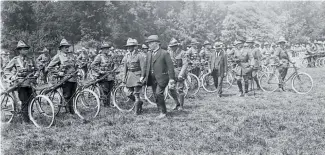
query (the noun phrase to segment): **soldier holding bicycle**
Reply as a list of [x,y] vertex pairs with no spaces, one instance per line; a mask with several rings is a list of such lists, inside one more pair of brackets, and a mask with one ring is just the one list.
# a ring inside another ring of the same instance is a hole
[[110,48],[112,47],[112,43],[110,42],[103,42],[100,48],[102,52],[96,56],[94,60],[91,64],[91,67],[94,72],[95,72],[94,75],[95,77],[99,78],[107,74],[112,74],[108,76],[103,80],[98,82],[104,93],[104,95],[107,95],[104,98],[104,107],[108,107],[110,106],[110,102],[111,92],[114,85],[114,80],[115,78],[113,73],[112,72],[114,69],[114,64],[111,53],[110,52]]
[[14,67],[18,73],[16,78],[17,82],[22,81],[24,82],[18,87],[18,96],[21,102],[22,102],[21,109],[24,122],[30,122],[30,120],[28,114],[28,106],[30,97],[33,93],[32,89],[31,84],[35,82],[37,75],[38,77],[38,73],[37,71],[35,75],[34,73],[34,79],[29,79],[25,80],[25,78],[29,78],[27,76],[36,71],[36,65],[32,58],[28,57],[28,51],[30,47],[27,44],[20,40],[17,45],[16,50],[20,51],[19,52],[19,55],[10,60],[8,64],[5,68],[5,72],[11,72]]
[[[70,45],[67,41],[66,39],[62,39],[59,46],[59,50],[58,54],[54,56],[49,64],[46,69],[46,72],[50,69],[57,65],[59,65],[59,73],[58,73],[61,78],[61,79],[67,75],[73,74],[76,71],[77,67],[74,54],[73,52],[69,50]],[[74,74],[73,77],[67,80],[62,86],[63,91],[63,95],[66,101],[69,101],[68,106],[69,111],[72,115],[73,114],[75,113],[73,107],[72,99],[70,99],[76,90],[77,86],[76,77]]]

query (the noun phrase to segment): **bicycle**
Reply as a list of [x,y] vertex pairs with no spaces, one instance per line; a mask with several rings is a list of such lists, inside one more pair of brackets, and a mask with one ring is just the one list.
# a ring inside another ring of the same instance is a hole
[[[42,127],[47,128],[51,127],[54,122],[54,106],[52,102],[47,96],[43,95],[39,95],[35,92],[43,89],[41,88],[37,88],[32,85],[32,95],[29,97],[28,102],[29,102],[28,109],[28,114],[29,118],[33,123],[35,126],[40,128]],[[10,123],[15,115],[20,114],[22,114],[22,111],[16,109],[16,105],[18,105],[18,104],[17,100],[13,97],[14,93],[14,91],[18,89],[23,83],[26,80],[31,79],[35,79],[37,78],[31,76],[35,74],[33,73],[32,73],[20,81],[17,82],[12,86],[7,89],[1,93],[0,97],[1,101],[1,116],[2,122],[6,123]],[[16,79],[19,80],[20,78]],[[24,108],[23,106],[22,109]]]
[[[259,80],[260,80],[261,89],[266,92],[273,92],[277,90],[281,85],[283,90],[285,85],[291,78],[291,86],[294,91],[299,94],[306,94],[310,92],[312,90],[313,86],[313,81],[312,77],[308,74],[303,72],[298,71],[298,69],[294,63],[292,67],[289,68],[294,68],[294,72],[286,79],[281,82],[280,83],[279,77],[276,73],[276,72],[275,68],[272,72],[267,72],[262,75]],[[270,66],[274,66],[279,67],[279,65],[277,64],[273,64]],[[302,88],[305,87],[307,88]]]
[[75,73],[65,75],[65,77],[56,84],[53,85],[49,87],[41,92],[42,95],[47,95],[55,104],[55,115],[58,115],[62,107],[65,107],[66,111],[67,111],[68,104],[71,100],[73,103],[73,108],[78,117],[83,120],[88,120],[91,118],[97,118],[95,117],[99,114],[100,108],[100,101],[98,95],[93,91],[85,87],[86,84],[84,84],[80,81],[77,82],[77,87],[75,91],[69,100],[65,100],[63,97],[61,90],[59,92],[59,88],[61,88],[63,84],[77,74],[78,70],[74,72]]

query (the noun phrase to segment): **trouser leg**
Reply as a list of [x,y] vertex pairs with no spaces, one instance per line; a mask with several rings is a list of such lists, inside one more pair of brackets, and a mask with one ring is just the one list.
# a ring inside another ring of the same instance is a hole
[[135,114],[137,114],[137,115],[141,113],[142,109],[142,105],[143,103],[140,97],[140,92],[142,87],[141,86],[137,86],[132,89],[134,89],[133,94],[133,95],[135,99]]
[[28,113],[28,108],[31,98],[32,92],[32,88],[30,87],[20,87],[18,90],[18,95],[19,99],[22,103],[21,108],[23,119],[25,122],[29,122],[30,121]]
[[110,105],[111,90],[112,90],[114,83],[114,81],[110,81],[105,80],[101,81],[100,80],[99,85],[100,85],[102,89],[104,94],[103,93],[104,97],[103,102],[106,107]]
[[244,80],[244,83],[245,93],[248,93],[249,85],[249,76],[245,75],[247,76],[243,76]]
[[75,92],[77,87],[77,83],[75,82],[67,82],[63,84],[62,87],[63,91],[63,95],[65,99],[65,101],[69,101],[68,102],[67,106],[71,114],[74,114],[75,113],[73,107],[73,99],[71,98],[72,96]]
[[164,98],[164,93],[165,87],[163,87],[159,85],[157,85],[156,92],[157,100],[157,104],[160,108],[161,109],[161,113],[166,114],[167,112],[166,106]]

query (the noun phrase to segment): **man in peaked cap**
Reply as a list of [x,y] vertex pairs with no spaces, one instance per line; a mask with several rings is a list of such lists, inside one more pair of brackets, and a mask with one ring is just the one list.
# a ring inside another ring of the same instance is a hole
[[285,78],[289,67],[289,63],[294,63],[291,59],[286,48],[286,44],[287,42],[284,37],[281,36],[279,39],[279,41],[277,42],[279,45],[278,49],[277,47],[273,55],[276,59],[279,64],[278,70],[280,75],[280,82],[279,86],[283,91],[284,89],[282,84],[281,84]]
[[161,112],[159,116],[157,117],[158,119],[165,118],[166,116],[167,111],[164,98],[164,91],[167,85],[173,85],[175,82],[175,75],[173,63],[171,59],[170,54],[166,51],[162,49],[161,49],[159,40],[158,35],[151,35],[146,39],[146,43],[149,45],[149,48],[151,52],[148,52],[146,58],[145,69],[142,73],[142,78],[141,76],[140,81],[144,81],[148,86],[152,86],[153,91],[156,98],[158,108],[160,108]]
[[49,51],[45,46],[44,49],[39,53],[41,53],[37,59],[36,60],[37,64],[38,63],[37,65],[39,69],[43,74],[43,77],[41,77],[45,84],[46,80],[47,73],[45,72],[45,68],[48,64],[50,60]]
[[124,72],[124,83],[126,83],[126,93],[128,97],[129,98],[134,102],[135,108],[135,114],[138,115],[142,112],[142,105],[143,103],[140,97],[140,93],[142,88],[142,84],[140,81],[142,71],[143,73],[144,71],[145,59],[143,55],[143,54],[138,51],[138,47],[139,45],[137,40],[135,39],[129,38],[126,45],[125,46],[127,49],[129,53],[125,55],[124,69],[123,74]]
[[67,75],[72,75],[72,78],[71,78],[66,82],[62,85],[63,93],[63,95],[66,101],[70,100],[66,108],[68,109],[71,114],[75,114],[73,107],[72,99],[71,98],[75,91],[76,91],[77,85],[77,80],[75,75],[73,75],[77,69],[77,65],[75,59],[74,53],[68,49],[72,46],[68,43],[66,39],[62,39],[59,46],[59,50],[58,54],[53,57],[46,69],[46,71],[47,71],[57,65],[59,65],[60,71],[59,70],[59,75],[62,79],[63,78]]
[[219,97],[221,97],[222,93],[222,82],[227,72],[227,56],[225,52],[222,48],[222,45],[224,45],[220,42],[216,42],[214,45],[215,50],[212,52],[209,61],[209,74],[210,72],[212,76],[214,81],[214,84],[217,90],[218,96]]
[[18,87],[18,95],[19,99],[22,103],[21,108],[23,119],[26,122],[30,122],[28,114],[28,108],[31,97],[33,93],[32,89],[31,84],[34,83],[36,78],[38,75],[37,67],[35,63],[32,58],[28,57],[28,51],[30,47],[24,42],[20,40],[17,45],[16,49],[19,53],[19,55],[10,60],[4,70],[5,74],[10,74],[10,73],[14,67],[17,71],[17,75],[18,79],[15,79],[19,82],[31,74],[33,74],[35,78],[35,79],[30,79],[24,80],[22,84]]
[[110,102],[111,92],[114,85],[114,81],[115,77],[114,78],[113,70],[117,67],[114,63],[111,55],[109,55],[112,44],[111,42],[103,42],[101,45],[100,49],[102,52],[96,56],[94,60],[91,64],[91,68],[92,68],[94,72],[93,76],[99,79],[100,78],[105,75],[107,74],[111,74],[104,79],[98,82],[102,89],[104,93],[104,102],[104,107],[108,107],[110,106]]
[[[188,63],[189,61],[185,51],[181,50],[179,42],[174,38],[172,38],[169,44],[170,49],[169,53],[173,62],[173,63],[175,70],[175,77],[176,83],[170,87],[169,87],[171,94],[171,95],[176,103],[176,105],[174,108],[174,110],[182,110],[183,108],[185,97],[184,88],[185,90],[185,85],[184,80],[186,79],[187,75],[187,71]],[[178,96],[177,94],[178,92]]]

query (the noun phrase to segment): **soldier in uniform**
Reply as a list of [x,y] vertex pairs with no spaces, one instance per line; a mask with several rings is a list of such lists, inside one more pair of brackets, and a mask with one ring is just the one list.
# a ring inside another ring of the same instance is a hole
[[1,52],[1,67],[0,65],[1,69],[2,71],[4,68],[8,63],[10,59],[9,56],[10,55],[8,51],[2,49]]
[[84,47],[82,47],[81,51],[78,57],[77,56],[78,67],[79,67],[83,70],[85,74],[84,76],[86,76],[83,78],[87,78],[86,77],[88,71],[88,67],[87,65],[89,61],[89,57],[88,52],[89,50]]
[[281,90],[284,90],[283,85],[281,84],[284,79],[285,79],[289,66],[289,62],[291,63],[295,63],[293,62],[292,62],[287,50],[286,47],[285,48],[287,42],[284,37],[280,37],[278,43],[280,46],[275,50],[274,55],[274,56],[279,64],[278,70],[280,75],[280,82],[279,87],[283,89]]
[[222,43],[220,42],[216,42],[214,45],[214,46],[216,50],[212,53],[211,54],[209,62],[209,74],[210,72],[214,80],[214,84],[217,89],[218,97],[221,97],[222,91],[222,83],[223,79],[226,75],[227,71],[227,56],[225,52],[222,48]]
[[[59,65],[59,75],[62,79],[65,75],[70,75],[74,73],[76,71],[77,67],[74,54],[69,48],[71,46],[67,41],[66,39],[62,39],[59,46],[59,54],[55,55],[50,62],[46,69],[46,71],[47,71],[57,65]],[[72,75],[73,77],[71,78],[62,85],[63,93],[63,95],[66,101],[70,100],[67,106],[67,109],[68,107],[70,113],[73,114],[75,113],[73,107],[73,103],[71,98],[74,93],[75,92],[77,87],[76,76]]]
[[[249,39],[251,40],[248,40],[245,42],[250,44],[251,51],[254,58],[254,66],[252,72],[252,77],[255,82],[256,82],[257,88],[258,90],[262,90],[261,89],[257,75],[258,72],[261,68],[261,61],[262,57],[261,50],[259,47],[259,43],[258,46],[255,46],[255,49],[252,45],[254,42],[252,38]],[[256,42],[255,43],[256,45]]]
[[129,38],[127,41],[126,47],[129,52],[125,57],[124,70],[124,81],[126,84],[127,95],[131,100],[135,102],[135,114],[138,115],[142,112],[142,105],[143,103],[140,98],[140,93],[142,88],[142,84],[140,81],[141,74],[144,69],[145,59],[143,54],[138,51],[138,45],[139,45],[136,39]]
[[[242,47],[242,42],[237,44],[237,48],[234,52],[234,59],[238,65],[239,67],[239,68],[236,72],[236,76],[238,88],[239,88],[240,96],[245,96],[248,91],[248,86],[249,76],[253,68],[254,64],[254,59],[252,53],[248,47],[248,43],[244,44],[244,48],[240,48]],[[243,78],[244,82],[245,93],[244,93],[242,85],[242,80]]]
[[43,75],[42,79],[45,83],[46,81],[46,75],[47,77],[45,70],[45,68],[48,64],[50,60],[49,55],[49,51],[46,47],[39,53],[41,53],[37,59],[36,60],[37,64],[38,63],[37,65],[40,71],[43,72]]
[[191,42],[190,46],[191,46],[189,50],[187,51],[190,57],[190,65],[194,67],[192,68],[191,72],[197,76],[199,76],[200,72],[200,66],[199,68],[200,61],[200,57],[198,57],[198,47],[197,47],[199,43],[196,39],[193,39]]
[[[99,78],[104,75],[108,73],[113,71],[115,67],[113,60],[110,54],[110,48],[112,47],[112,43],[110,42],[106,42],[108,43],[103,43],[100,48],[102,52],[98,55],[96,56],[94,60],[91,64],[91,67],[95,73],[94,74],[95,77]],[[105,79],[99,82],[99,84],[101,87],[103,91],[106,96],[104,99],[105,99],[104,104],[105,107],[109,107],[110,105],[110,101],[111,93],[114,83],[114,76],[112,72],[112,75],[109,76]]]
[[[185,98],[185,94],[184,91],[185,87],[184,80],[185,80],[187,76],[188,58],[185,51],[181,50],[180,45],[176,39],[174,38],[172,38],[169,44],[170,49],[169,53],[173,62],[173,63],[175,70],[175,77],[176,83],[169,87],[171,94],[175,102],[176,102],[176,107],[175,105],[174,110],[182,110],[183,108]],[[177,94],[178,91],[178,96]]]
[[212,47],[210,42],[209,41],[205,41],[203,45],[204,47],[200,52],[199,54],[201,63],[202,66],[201,71],[203,71],[208,63],[209,57],[211,53],[211,47]]
[[[17,74],[18,83],[21,79],[22,80],[28,76],[32,73],[36,71],[36,65],[32,58],[28,57],[28,51],[30,47],[30,46],[26,45],[23,41],[19,41],[17,45],[16,49],[19,53],[19,55],[15,57],[11,60],[9,62],[5,68],[5,73],[10,73],[14,67],[18,73]],[[23,119],[26,122],[30,122],[28,114],[28,105],[30,101],[32,93],[32,90],[31,85],[36,79],[26,79],[18,89],[18,95],[19,99],[22,103],[21,108]],[[34,75],[35,78],[39,75],[37,71]]]

